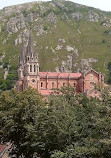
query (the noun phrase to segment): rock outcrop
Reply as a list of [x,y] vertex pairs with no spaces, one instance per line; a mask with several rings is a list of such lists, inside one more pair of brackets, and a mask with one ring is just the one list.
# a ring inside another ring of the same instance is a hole
[[10,18],[7,24],[7,31],[10,33],[15,33],[19,31],[21,29],[25,28],[26,26],[24,16],[22,14],[19,16],[15,16],[17,17]]
[[82,19],[83,17],[82,13],[76,12],[78,13],[73,13],[71,14],[71,18],[76,21],[78,21]]
[[90,21],[94,22],[98,22],[99,18],[99,15],[93,11],[91,9],[88,13],[88,15],[86,17],[87,20]]
[[49,23],[57,23],[57,16],[53,13],[55,12],[51,12],[51,14],[50,12],[46,18],[46,21]]
[[87,59],[81,59],[80,64],[80,68],[82,72],[88,70],[90,68],[92,68],[93,64],[98,62],[98,60],[97,59],[89,58]]
[[64,13],[61,18],[63,20],[67,21],[68,19],[68,17],[66,13]]

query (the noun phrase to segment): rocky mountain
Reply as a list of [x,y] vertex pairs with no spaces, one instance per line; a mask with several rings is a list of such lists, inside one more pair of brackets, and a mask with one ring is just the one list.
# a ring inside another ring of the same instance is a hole
[[17,79],[18,57],[21,49],[22,35],[26,46],[27,44],[29,33],[30,28],[32,29],[34,40],[34,45],[39,57],[40,67],[40,71],[48,71],[75,72],[79,71],[82,72],[92,67],[92,68],[105,74],[106,82],[108,78],[108,64],[111,60],[111,12],[106,12],[90,7],[74,3],[70,1],[60,0],[54,0],[47,2],[35,2],[29,3],[13,6],[7,7],[1,10],[0,11],[0,89],[4,90],[13,87],[14,83]]

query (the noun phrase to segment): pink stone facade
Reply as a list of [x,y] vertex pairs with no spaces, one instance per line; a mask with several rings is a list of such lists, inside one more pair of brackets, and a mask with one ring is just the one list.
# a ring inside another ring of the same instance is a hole
[[85,73],[71,73],[45,72],[39,72],[39,64],[37,52],[36,54],[35,52],[32,37],[31,33],[30,33],[28,45],[27,50],[24,49],[24,45],[22,45],[22,49],[19,60],[18,77],[19,79],[17,83],[17,87],[18,91],[22,91],[28,89],[26,88],[31,87],[37,89],[42,95],[46,96],[51,94],[56,88],[60,89],[62,86],[66,86],[70,84],[71,86],[75,88],[76,92],[80,92],[84,93],[89,96],[96,97],[97,97],[98,93],[93,89],[95,89],[95,85],[100,84],[104,85],[104,76],[99,73],[92,69],[91,69]]
[[18,90],[21,91],[25,90],[29,87],[31,87],[37,89],[41,94],[45,96],[45,95],[49,95],[55,90],[53,89],[59,88],[59,89],[64,86],[70,85],[75,88],[76,92],[80,92],[84,93],[89,96],[95,97],[99,94],[98,93],[94,91],[95,87],[95,85],[102,84],[104,84],[104,77],[92,69],[85,73],[86,74],[78,73],[66,73],[48,72],[38,72],[40,73],[36,76],[32,75],[26,76],[28,77],[23,77],[23,79],[18,81]]

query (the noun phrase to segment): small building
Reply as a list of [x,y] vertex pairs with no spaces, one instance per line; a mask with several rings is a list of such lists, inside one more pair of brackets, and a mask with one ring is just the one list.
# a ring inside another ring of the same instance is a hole
[[58,88],[60,89],[62,86],[66,86],[69,84],[73,87],[75,88],[76,92],[80,92],[84,93],[88,96],[97,97],[98,94],[96,90],[95,92],[95,85],[100,84],[104,85],[104,76],[100,73],[99,73],[92,69],[89,70],[85,73],[67,73],[49,72],[39,72],[39,64],[38,55],[35,51],[34,48],[34,44],[32,36],[32,33],[30,32],[27,49],[25,49],[23,41],[22,43],[22,47],[19,59],[18,78],[17,87],[18,91],[22,91],[28,89],[26,88],[31,87],[37,89],[41,94],[45,96],[50,95],[53,91],[53,89]]
[[[7,146],[5,145],[0,145],[0,158],[4,158],[4,156],[6,153]],[[8,158],[8,157],[7,156],[7,158]]]

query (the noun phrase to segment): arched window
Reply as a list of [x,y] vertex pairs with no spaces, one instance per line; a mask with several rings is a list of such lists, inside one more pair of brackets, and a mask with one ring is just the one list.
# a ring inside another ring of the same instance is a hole
[[52,88],[54,88],[54,82],[52,82]]
[[43,88],[43,82],[41,82],[41,88]]
[[30,65],[30,72],[32,72],[32,65]]
[[94,88],[95,85],[94,82],[90,82],[90,88]]
[[38,65],[37,67],[37,74],[38,72]]
[[90,80],[93,80],[93,74],[90,75]]
[[76,87],[76,83],[74,83],[73,86]]
[[65,84],[63,81],[63,86],[64,88]]
[[34,72],[36,72],[36,66],[34,64]]

